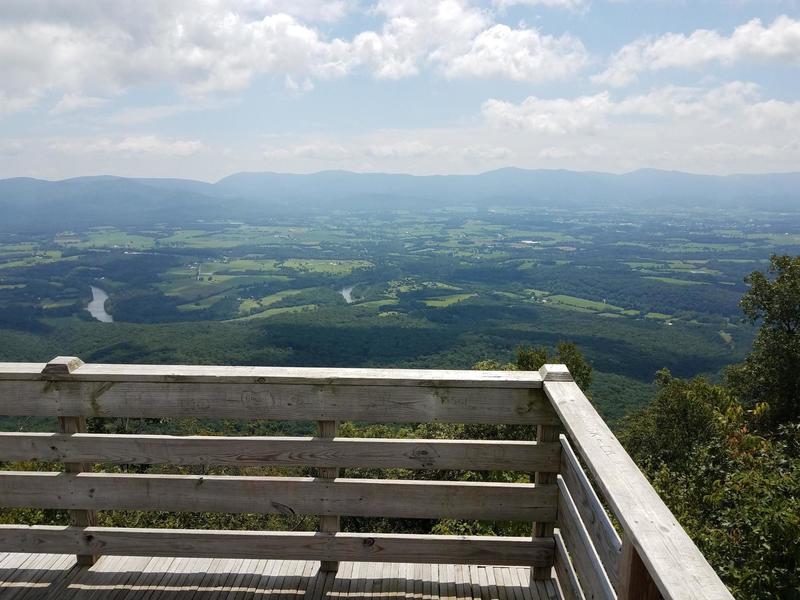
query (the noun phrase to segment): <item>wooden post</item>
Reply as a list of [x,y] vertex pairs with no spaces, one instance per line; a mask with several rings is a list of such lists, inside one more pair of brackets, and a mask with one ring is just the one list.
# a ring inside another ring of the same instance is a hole
[[662,600],[662,596],[657,588],[655,583],[634,546],[628,538],[623,537],[622,552],[620,559],[620,569],[618,589],[618,600]]
[[[340,527],[340,519],[339,515],[322,515],[320,518],[320,532],[334,533],[339,531]],[[337,421],[318,421],[318,433],[320,438],[333,438],[336,436],[338,425]],[[318,469],[318,477],[326,479],[336,479],[339,475],[339,468],[335,467],[322,467]],[[321,571],[335,572],[339,570],[339,561],[322,560],[320,567]]]
[[[79,358],[59,356],[50,361],[41,372],[45,379],[51,377],[68,376],[84,364]],[[66,434],[85,433],[87,429],[85,416],[63,416],[58,418],[60,432]],[[85,510],[69,510],[72,526],[88,527],[97,525],[97,516],[95,511]],[[78,473],[91,470],[89,465],[82,463],[65,463],[65,473]],[[76,555],[77,564],[81,566],[92,566],[100,557],[95,555]]]
[[[544,365],[539,369],[543,381],[553,380],[566,381],[572,381],[572,377],[564,365]],[[538,425],[537,430],[537,442],[558,442],[562,427],[550,425]],[[550,522],[533,523],[532,537],[552,537],[554,532],[554,523]],[[557,480],[557,473],[534,472],[534,484],[555,484]],[[532,572],[533,580],[546,580],[552,578],[552,567],[533,567]]]

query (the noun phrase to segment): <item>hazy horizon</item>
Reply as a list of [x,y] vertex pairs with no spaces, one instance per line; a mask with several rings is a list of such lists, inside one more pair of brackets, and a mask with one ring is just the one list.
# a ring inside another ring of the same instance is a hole
[[87,173],[58,178],[50,178],[21,175],[0,177],[0,182],[16,179],[31,179],[53,183],[78,179],[101,178],[111,178],[141,180],[153,179],[158,180],[181,179],[203,183],[213,184],[237,175],[259,174],[309,176],[327,173],[341,173],[357,175],[371,175],[425,177],[479,176],[502,171],[548,172],[566,172],[580,174],[593,174],[623,176],[641,172],[667,173],[703,177],[776,176],[795,175],[800,174],[800,167],[794,170],[767,172],[744,172],[716,173],[671,169],[661,169],[650,167],[642,167],[621,172],[586,169],[586,170],[563,168],[529,168],[510,165],[468,173],[428,173],[422,174],[399,171],[395,172],[385,171],[360,171],[349,169],[327,169],[308,171],[273,171],[269,170],[253,171],[234,171],[215,178],[162,176],[154,175],[139,175],[131,176],[112,173]]
[[796,0],[706,0],[689,3],[636,0],[393,0],[210,0],[121,3],[86,0],[77,5],[63,0],[9,0],[0,4],[0,177],[27,176],[52,180],[105,173],[128,177],[173,177],[212,181],[240,171],[298,173],[337,170],[415,174],[471,174],[506,167],[623,173],[645,167],[708,174],[787,172],[800,166],[800,3]]

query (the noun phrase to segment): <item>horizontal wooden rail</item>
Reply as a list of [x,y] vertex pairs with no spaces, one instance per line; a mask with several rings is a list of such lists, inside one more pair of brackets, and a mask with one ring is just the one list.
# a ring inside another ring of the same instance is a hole
[[579,516],[585,527],[607,575],[615,589],[619,580],[619,566],[622,548],[621,540],[574,453],[565,436],[561,436],[561,442],[563,447],[561,467],[561,475],[575,505]]
[[120,509],[201,512],[306,514],[419,518],[441,518],[537,521],[554,521],[556,516],[557,487],[553,485],[395,480],[338,479],[332,480],[292,477],[262,477],[89,473],[71,474],[55,472],[0,471],[0,506],[64,509]]
[[[297,384],[336,386],[364,385],[398,387],[465,387],[484,388],[488,387],[517,388],[542,387],[542,377],[537,371],[486,371],[464,370],[349,368],[214,366],[202,365],[156,365],[83,363],[72,357],[59,357],[79,361],[64,379],[80,381],[148,382],[161,383],[182,382],[186,383]],[[40,380],[43,372],[49,363],[30,363],[0,362],[0,380]],[[59,378],[55,372],[51,377]]]
[[[629,540],[664,600],[710,600],[733,599],[729,591],[627,453],[563,366],[554,366],[563,370],[564,375],[561,381],[547,379],[544,384],[545,392],[559,416],[572,442],[583,460],[605,499],[624,530],[624,538]],[[633,578],[621,574],[617,592],[620,598],[640,598],[639,590],[631,588]],[[625,564],[620,564],[620,571],[626,570]]]
[[281,559],[290,560],[316,560],[327,559],[343,561],[479,564],[494,565],[552,565],[554,544],[553,539],[518,537],[460,536],[334,533],[304,532],[264,532],[217,530],[134,529],[122,528],[0,525],[0,534],[5,552],[89,553],[106,555]]
[[376,422],[432,422],[530,424],[558,424],[558,418],[539,387],[478,387],[408,386],[323,384],[246,383],[167,382],[129,381],[110,379],[95,381],[61,379],[54,380],[4,380],[0,397],[0,415],[27,416],[52,416],[258,419],[298,421],[345,420]]
[[0,433],[0,460],[9,461],[37,460],[88,463],[251,466],[260,465],[326,467],[492,470],[559,472],[560,444],[547,442],[399,439],[367,439],[347,438],[190,436],[90,434],[22,433]]

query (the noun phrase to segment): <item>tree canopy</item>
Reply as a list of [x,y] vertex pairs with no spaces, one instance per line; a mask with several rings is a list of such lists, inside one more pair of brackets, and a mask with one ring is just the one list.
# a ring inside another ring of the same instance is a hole
[[743,363],[729,368],[723,384],[714,384],[705,378],[677,379],[664,369],[656,377],[658,392],[650,405],[626,418],[618,434],[623,444],[738,599],[800,599],[800,424],[798,420],[798,396],[800,380],[800,257],[773,256],[767,273],[755,272],[745,278],[750,287],[740,302],[747,319],[760,325],[753,347]]

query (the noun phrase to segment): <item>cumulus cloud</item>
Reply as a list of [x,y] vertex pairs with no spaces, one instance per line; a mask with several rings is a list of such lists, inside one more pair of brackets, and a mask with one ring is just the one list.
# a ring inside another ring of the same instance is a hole
[[350,1],[228,0],[139,0],[135,3],[109,3],[98,0],[84,0],[78,4],[64,0],[8,0],[0,4],[0,111],[7,112],[28,108],[48,94],[60,95],[55,113],[97,106],[100,98],[118,94],[134,86],[166,83],[191,98],[246,89],[256,77],[267,74],[280,76],[290,90],[310,91],[315,80],[339,78],[363,69],[377,78],[394,79],[412,76],[427,68],[451,77],[496,77],[527,81],[566,78],[587,64],[587,52],[579,40],[569,35],[550,36],[523,25],[514,28],[496,24],[492,13],[461,0],[380,0],[370,11],[383,21],[378,29],[358,32],[349,39],[327,37],[314,23],[339,19],[350,8]]
[[791,128],[796,129],[800,120],[800,102],[786,102],[775,100],[760,100],[760,87],[750,82],[732,82],[710,89],[690,87],[668,86],[654,89],[646,93],[614,99],[608,91],[575,98],[544,99],[532,96],[518,104],[492,99],[483,104],[482,113],[487,122],[496,127],[516,129],[557,136],[578,133],[594,133],[605,130],[622,120],[702,123],[716,127],[727,127],[732,125],[752,131],[761,131]]
[[589,4],[589,0],[493,0],[493,4],[501,9],[516,5],[539,6],[550,8],[566,9],[575,12],[579,12],[588,9]]
[[688,35],[671,33],[655,38],[642,38],[623,47],[611,57],[606,69],[592,78],[597,83],[615,86],[623,86],[635,81],[639,73],[674,68],[697,68],[712,63],[730,65],[741,62],[773,62],[800,65],[800,22],[785,15],[777,18],[768,26],[764,26],[760,19],[753,19],[735,29],[730,36],[725,36],[714,30],[699,29]]
[[505,25],[495,25],[479,34],[472,42],[467,52],[451,58],[445,69],[446,74],[451,77],[492,77],[531,82],[563,79],[573,75],[588,64],[589,58],[588,53],[581,41],[567,34],[557,37],[542,35],[535,29],[513,29]]
[[483,103],[482,112],[489,124],[500,127],[526,130],[544,134],[561,135],[582,131],[583,132],[605,127],[607,117],[613,104],[608,91],[590,96],[584,96],[573,99],[543,99],[532,96],[527,98],[519,104],[493,99]]

